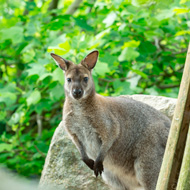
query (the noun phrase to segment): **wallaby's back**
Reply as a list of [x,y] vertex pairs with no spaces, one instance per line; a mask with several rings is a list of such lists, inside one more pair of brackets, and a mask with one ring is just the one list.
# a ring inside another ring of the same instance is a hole
[[[111,98],[106,98],[106,116],[109,120],[109,114],[117,120],[119,121],[120,129],[120,133],[117,141],[113,145],[108,152],[107,163],[105,160],[105,166],[106,170],[103,174],[104,178],[109,182],[107,183],[117,187],[119,183],[124,190],[127,186],[129,189],[138,188],[138,185],[146,187],[146,189],[154,190],[158,176],[166,144],[170,126],[170,119],[165,116],[158,111],[148,105],[134,100],[129,98],[119,97],[115,97]],[[129,175],[128,177],[124,178],[125,174]]]

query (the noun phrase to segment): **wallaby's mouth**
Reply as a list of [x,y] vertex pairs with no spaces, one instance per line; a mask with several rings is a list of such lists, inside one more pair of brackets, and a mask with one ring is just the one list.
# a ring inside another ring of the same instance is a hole
[[83,95],[83,89],[79,88],[75,88],[72,90],[72,94],[75,99],[80,99]]

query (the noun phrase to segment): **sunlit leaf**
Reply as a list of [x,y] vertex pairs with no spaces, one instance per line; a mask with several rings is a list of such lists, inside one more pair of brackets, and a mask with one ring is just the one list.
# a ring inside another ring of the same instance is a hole
[[5,151],[11,151],[13,147],[13,145],[11,144],[1,143],[0,146],[0,152],[7,150]]
[[63,86],[64,82],[64,77],[63,72],[59,67],[57,68],[53,71],[52,76],[54,81],[59,81],[61,85],[62,84]]
[[1,30],[0,33],[1,37],[1,41],[8,39],[11,39],[14,44],[19,43],[23,40],[23,32],[24,28],[20,26],[13,26],[13,27],[6,29]]
[[180,36],[188,34],[190,34],[190,30],[181,30],[183,31],[179,31],[174,35],[176,36]]
[[96,74],[100,75],[104,75],[106,73],[110,71],[110,70],[107,63],[101,62],[99,62],[94,69]]
[[69,42],[67,41],[63,43],[58,44],[60,45],[58,46],[63,49],[64,52],[65,50],[64,54],[69,52],[70,48],[71,48]]
[[177,15],[181,14],[188,13],[190,12],[190,9],[188,8],[174,8],[173,10]]
[[133,41],[125,42],[124,44],[121,48],[123,49],[127,47],[134,47],[135,48],[139,46],[140,45],[140,41],[139,41],[131,40]]
[[180,4],[184,4],[190,0],[180,0]]
[[106,27],[108,27],[112,25],[115,21],[115,20],[117,17],[116,13],[112,11],[112,13],[111,11],[103,21],[103,23],[107,24],[106,25]]
[[30,105],[38,103],[41,98],[41,94],[38,90],[34,90],[27,99],[26,102],[27,100],[27,105],[30,106]]
[[34,63],[29,65],[30,67],[31,68],[26,70],[28,74],[28,76],[35,75],[41,76],[46,73],[45,70],[44,66],[40,64]]
[[170,18],[174,15],[174,13],[171,8],[171,10],[169,9],[165,9],[167,10],[162,10],[156,17],[159,21]]
[[136,59],[140,54],[135,50],[133,49],[135,48],[127,47],[123,49],[119,57],[118,58],[119,61],[131,61]]

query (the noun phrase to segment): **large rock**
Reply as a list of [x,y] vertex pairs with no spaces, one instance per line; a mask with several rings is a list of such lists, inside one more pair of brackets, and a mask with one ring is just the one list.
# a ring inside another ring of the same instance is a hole
[[[61,121],[54,134],[46,159],[41,178],[40,183],[40,187],[49,186],[56,186],[56,189],[67,190],[105,190],[109,189],[103,182],[100,177],[96,179],[92,171],[82,162],[79,154],[77,150],[74,146],[71,141],[65,133],[63,126]],[[134,95],[130,96],[126,95],[125,97],[131,98],[148,104],[149,105],[160,111],[166,115],[172,120],[174,110],[176,103],[176,99],[163,97],[159,96],[141,95]]]
[[29,180],[31,181],[22,178],[16,175],[14,174],[16,173],[12,173],[8,170],[6,170],[0,167],[0,190],[38,190],[38,186],[37,182],[33,181]]

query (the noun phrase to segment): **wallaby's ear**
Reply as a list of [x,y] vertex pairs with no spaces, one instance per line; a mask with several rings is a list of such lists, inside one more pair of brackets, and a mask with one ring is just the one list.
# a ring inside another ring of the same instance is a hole
[[93,69],[94,68],[98,58],[99,53],[96,49],[95,51],[93,51],[90,53],[82,60],[81,64],[85,66],[86,67],[87,66],[89,70]]
[[69,67],[71,63],[71,62],[68,61],[57,55],[53,53],[51,53],[51,55],[56,63],[62,70],[66,71]]

